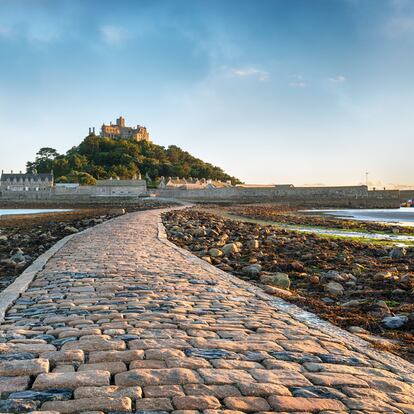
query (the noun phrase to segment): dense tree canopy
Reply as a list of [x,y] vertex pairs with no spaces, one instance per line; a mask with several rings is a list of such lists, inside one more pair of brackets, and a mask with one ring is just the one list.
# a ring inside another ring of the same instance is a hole
[[137,177],[141,172],[142,176],[148,175],[155,182],[162,176],[203,178],[221,180],[230,180],[234,183],[239,183],[239,180],[228,175],[220,168],[204,162],[176,146],[172,145],[167,148],[146,141],[138,142],[126,139],[122,140],[96,136],[92,133],[84,139],[79,146],[71,148],[65,155],[59,154],[52,148],[41,148],[37,154],[35,160],[27,163],[27,171],[40,173],[53,171],[57,182],[78,182],[82,184],[93,184],[96,179],[106,179],[110,178],[131,179]]

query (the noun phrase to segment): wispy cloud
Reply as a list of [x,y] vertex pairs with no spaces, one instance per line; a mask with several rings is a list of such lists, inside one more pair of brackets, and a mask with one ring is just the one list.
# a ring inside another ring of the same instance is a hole
[[122,41],[126,39],[126,34],[125,30],[121,27],[112,25],[105,25],[100,28],[100,30],[102,37],[103,41],[108,45],[112,46],[120,44]]
[[297,81],[299,82],[291,82],[288,84],[290,87],[297,88],[304,88],[308,85],[306,83],[302,81]]
[[293,75],[292,77],[291,75],[292,81],[288,83],[288,86],[294,88],[305,88],[307,87],[307,83],[305,81],[303,76],[301,75]]
[[267,81],[269,78],[269,73],[265,71],[259,70],[255,68],[234,68],[230,71],[233,76],[241,78],[245,78],[252,77],[256,78],[260,81]]
[[346,80],[345,76],[341,75],[337,75],[337,76],[329,78],[329,81],[333,83],[342,83],[346,82]]

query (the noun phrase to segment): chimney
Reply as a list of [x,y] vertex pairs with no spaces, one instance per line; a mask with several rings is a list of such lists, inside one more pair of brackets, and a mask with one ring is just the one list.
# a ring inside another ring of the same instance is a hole
[[89,136],[91,133],[91,127],[89,127]]
[[93,134],[95,134],[95,127],[93,127]]

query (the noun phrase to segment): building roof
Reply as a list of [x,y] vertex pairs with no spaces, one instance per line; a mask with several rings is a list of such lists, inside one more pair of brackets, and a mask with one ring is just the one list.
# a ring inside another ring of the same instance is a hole
[[49,173],[41,173],[37,174],[27,173],[2,173],[1,177],[1,181],[14,180],[14,179],[18,180],[31,179],[38,181],[44,181],[49,180],[49,181],[53,180],[53,174]]

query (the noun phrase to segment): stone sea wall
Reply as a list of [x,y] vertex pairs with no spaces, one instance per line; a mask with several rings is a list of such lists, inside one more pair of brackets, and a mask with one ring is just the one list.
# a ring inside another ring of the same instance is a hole
[[172,198],[195,202],[206,203],[251,203],[268,202],[309,207],[346,208],[398,208],[400,204],[399,190],[392,190],[368,191],[367,186],[327,187],[300,187],[280,188],[276,187],[239,187],[212,189],[193,190],[167,189],[160,189],[151,191],[155,196],[167,198]]
[[128,203],[134,203],[138,198],[149,195],[156,197],[202,203],[259,203],[268,202],[313,208],[398,208],[400,204],[400,192],[396,190],[384,190],[368,191],[367,186],[319,187],[295,187],[276,186],[272,187],[236,187],[212,189],[187,190],[181,189],[157,189],[151,190],[147,193],[116,195],[103,194],[99,195],[86,191],[79,190],[75,193],[60,193],[55,191],[41,192],[5,192],[0,195],[0,200],[22,202],[46,202],[66,204],[77,203],[109,203],[122,201]]

